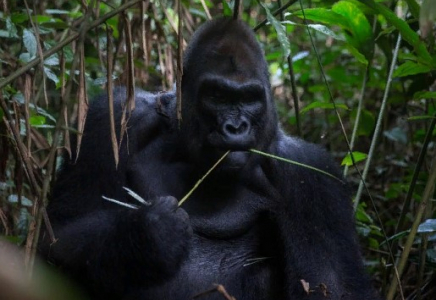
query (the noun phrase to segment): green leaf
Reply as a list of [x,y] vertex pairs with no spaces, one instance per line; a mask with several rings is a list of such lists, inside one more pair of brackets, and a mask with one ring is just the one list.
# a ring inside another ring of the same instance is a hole
[[397,240],[408,235],[410,231],[411,230],[406,230],[408,231],[404,231],[397,233],[394,235],[383,241],[380,245],[381,246],[385,244],[387,242],[394,241],[392,240]]
[[226,16],[231,16],[233,15],[233,11],[232,6],[234,6],[234,2],[233,0],[232,3],[233,1],[232,5],[231,3],[226,1],[227,0],[224,0],[220,3],[222,3],[223,9],[223,15]]
[[435,119],[436,117],[427,115],[422,115],[424,116],[415,116],[407,118],[407,120],[412,121],[418,120],[422,120]]
[[427,220],[420,224],[418,228],[418,233],[429,233],[436,232],[436,219],[427,219]]
[[59,60],[57,56],[55,55],[53,55],[44,60],[44,65],[51,66],[55,66],[59,65]]
[[[433,59],[427,50],[426,45],[421,41],[419,36],[415,31],[411,29],[407,22],[399,18],[388,8],[382,4],[377,3],[373,0],[366,0],[361,2],[383,16],[388,22],[394,26],[399,30],[401,34],[403,39],[413,46],[416,53],[419,57],[421,63],[433,66],[434,67],[436,65]],[[433,2],[433,0],[430,1]]]
[[344,32],[346,40],[351,47],[348,47],[350,52],[357,58],[359,62],[366,64],[372,59],[374,48],[374,39],[372,31],[372,28],[364,14],[359,8],[359,6],[349,1],[340,1],[333,6],[331,10],[321,8],[305,9],[303,15],[303,11],[297,11],[291,14],[300,18],[304,18],[329,25],[340,26]]
[[413,99],[417,100],[422,99],[436,99],[436,92],[424,91],[418,91],[420,92],[416,92],[413,96]]
[[282,48],[282,50],[284,57],[287,57],[291,55],[290,43],[286,33],[286,27],[279,22],[271,13],[267,6],[262,3],[260,3],[265,10],[266,12],[268,21],[272,24],[277,34],[278,39]]
[[46,122],[46,118],[43,116],[37,115],[29,117],[29,121],[31,126],[37,126],[44,125]]
[[19,38],[17,31],[17,29],[15,25],[12,21],[10,17],[7,17],[6,20],[6,26],[8,34],[8,36],[6,37]]
[[26,63],[32,60],[35,57],[31,57],[31,55],[29,53],[25,52],[26,53],[21,53],[19,57],[19,60],[25,63]]
[[[19,200],[19,199],[18,195],[14,194],[12,194],[8,196],[8,202],[14,204],[18,204]],[[24,206],[31,207],[33,205],[31,200],[30,200],[24,196],[21,196],[21,205]]]
[[367,19],[360,9],[357,6],[350,2],[345,1],[341,1],[332,6],[332,10],[336,13],[342,16],[347,20],[348,26],[348,30],[346,30],[346,38],[349,43],[361,53],[363,54],[368,61],[372,59],[374,51],[374,39],[372,31],[372,28]]
[[46,76],[56,84],[59,82],[59,79],[56,74],[52,72],[52,70],[46,67],[44,67],[44,72]]
[[348,26],[349,26],[348,21],[344,17],[337,13],[331,10],[323,8],[312,8],[310,9],[304,9],[304,15],[301,10],[293,12],[292,15],[296,16],[302,19],[306,18],[307,19],[312,21],[319,22],[329,25],[336,25],[345,28],[349,29]]
[[[303,114],[310,110],[317,109],[317,108],[324,109],[334,109],[334,107],[333,103],[327,103],[323,102],[315,101],[303,108],[303,109],[299,112]],[[347,109],[349,108],[344,104],[336,104],[336,108]]]
[[23,43],[31,57],[35,57],[37,52],[37,42],[36,38],[33,33],[29,30],[28,29],[24,29],[23,32]]
[[45,13],[46,12],[48,14],[69,14],[70,12],[71,11],[56,9],[46,9]]
[[10,33],[9,32],[4,30],[0,30],[0,37],[3,38],[8,38],[10,37]]
[[[358,130],[357,131],[358,136],[370,136],[374,129],[375,125],[375,119],[374,114],[370,111],[364,109],[361,112]],[[351,114],[351,118],[353,119],[353,123],[356,118],[357,110],[358,109],[354,109]]]
[[[365,160],[367,158],[367,154],[365,153],[360,152],[356,151],[353,151],[352,153],[354,160],[355,163]],[[344,158],[341,163],[341,165],[351,166],[353,165],[353,161],[351,158],[350,152],[349,154],[348,152],[347,154]]]
[[[418,19],[419,18],[420,10],[419,4],[415,1],[417,0],[405,0],[413,17],[416,19]],[[423,0],[425,1],[427,0]],[[435,0],[431,0],[433,1]]]
[[366,213],[364,208],[365,204],[360,202],[357,208],[355,216],[356,220],[364,223],[373,224],[374,222],[370,215],[369,215]]
[[14,24],[19,24],[28,21],[29,18],[27,14],[25,13],[13,13],[12,12],[11,19]]
[[432,68],[426,65],[422,65],[421,63],[417,63],[410,61],[406,61],[406,62],[399,66],[394,72],[393,77],[403,77],[405,76],[431,72]]
[[[317,31],[333,38],[337,40],[341,40],[343,41],[346,39],[345,38],[337,34],[329,28],[327,26],[319,24],[308,24],[307,26]],[[300,24],[287,20],[280,23],[287,25],[302,26],[302,24]]]
[[319,24],[308,24],[308,27],[313,29],[324,34],[333,38],[337,40],[341,40],[344,41],[345,39],[344,37],[340,36],[334,32],[329,28],[323,25]]
[[368,61],[363,54],[360,53],[356,48],[351,45],[347,45],[347,48],[350,53],[361,63],[365,65],[369,64],[368,63]]

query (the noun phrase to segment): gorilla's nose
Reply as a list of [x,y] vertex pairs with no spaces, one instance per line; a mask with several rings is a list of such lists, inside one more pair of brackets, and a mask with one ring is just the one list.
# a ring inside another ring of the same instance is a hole
[[250,122],[245,118],[240,118],[238,119],[229,119],[224,122],[222,126],[222,134],[225,141],[230,147],[234,148],[247,148],[252,141],[251,128]]

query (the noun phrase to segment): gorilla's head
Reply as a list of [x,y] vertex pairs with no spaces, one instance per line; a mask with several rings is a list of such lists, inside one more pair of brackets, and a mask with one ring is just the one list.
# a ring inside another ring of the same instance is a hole
[[191,157],[202,165],[209,165],[217,160],[227,149],[232,151],[221,165],[220,169],[237,170],[242,168],[252,155],[247,151],[251,148],[265,149],[277,132],[277,118],[270,88],[268,67],[261,49],[252,30],[243,21],[226,18],[222,18],[207,23],[200,27],[194,35],[185,54],[182,84],[182,130]]

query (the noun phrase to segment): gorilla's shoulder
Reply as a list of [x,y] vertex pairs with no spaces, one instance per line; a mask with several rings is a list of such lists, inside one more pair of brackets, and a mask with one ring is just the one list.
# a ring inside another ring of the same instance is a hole
[[[132,117],[136,114],[142,114],[146,113],[147,115],[153,113],[165,115],[170,115],[174,111],[176,99],[175,91],[151,93],[135,87],[135,92],[134,96],[135,100],[135,109],[132,113]],[[115,114],[122,112],[127,100],[127,91],[126,87],[120,86],[113,89],[114,110]],[[108,92],[102,94],[91,100],[90,107],[90,113],[101,114],[108,112]],[[136,108],[137,112],[135,113]]]
[[337,163],[323,146],[308,142],[296,137],[289,136],[281,132],[280,136],[277,140],[277,143],[275,151],[278,156],[289,159],[298,163],[303,164],[323,170],[339,178],[341,178],[340,170]]

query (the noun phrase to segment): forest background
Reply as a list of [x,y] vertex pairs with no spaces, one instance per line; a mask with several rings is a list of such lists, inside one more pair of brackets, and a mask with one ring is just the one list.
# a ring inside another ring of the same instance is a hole
[[[352,188],[357,227],[367,267],[381,293],[388,299],[436,299],[436,222],[434,189],[436,181],[436,66],[435,43],[436,0],[341,0],[283,1],[156,0],[84,0],[24,1],[0,0],[0,237],[0,287],[6,286],[21,295],[21,299],[40,299],[38,284],[26,292],[20,290],[29,274],[54,280],[48,272],[35,270],[35,246],[41,226],[46,226],[44,209],[50,198],[50,188],[55,180],[61,150],[70,152],[69,135],[81,133],[85,121],[88,103],[111,83],[157,91],[172,89],[179,76],[180,53],[196,28],[209,19],[239,11],[239,16],[253,28],[266,54],[274,93],[282,126],[288,133],[325,146],[342,165],[344,174]],[[20,256],[9,246],[16,245],[23,250]],[[7,271],[4,264],[13,265],[14,272]],[[64,290],[63,297],[75,297]]]

